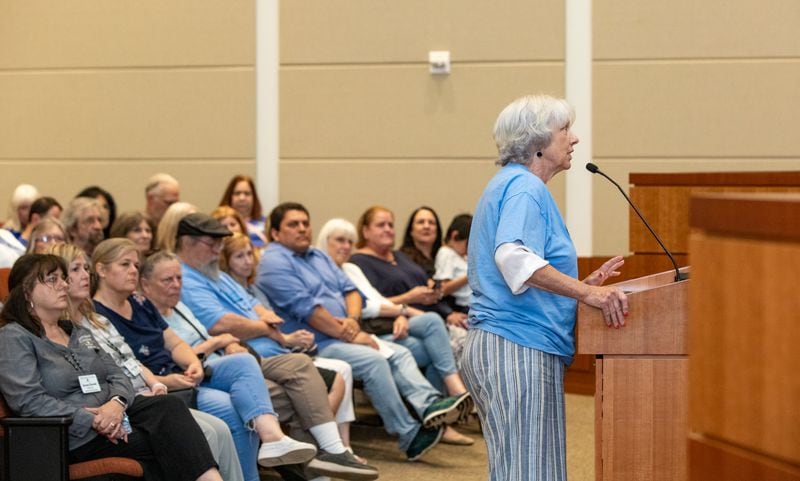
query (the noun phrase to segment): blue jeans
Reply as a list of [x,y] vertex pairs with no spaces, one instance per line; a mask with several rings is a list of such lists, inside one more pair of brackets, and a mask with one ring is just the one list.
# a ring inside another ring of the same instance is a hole
[[389,343],[394,352],[387,360],[376,350],[367,346],[336,341],[330,343],[319,352],[320,356],[346,361],[352,366],[354,378],[363,381],[365,391],[377,412],[381,417],[388,433],[399,435],[398,446],[403,450],[407,450],[421,425],[410,415],[403,402],[404,397],[421,418],[429,405],[441,397],[440,393],[430,384],[420,372],[410,351],[399,344]]
[[260,367],[254,357],[244,352],[210,359],[206,364],[214,369],[210,380],[201,384],[197,400],[199,409],[222,419],[230,428],[246,481],[258,481],[259,477],[256,462],[257,452],[260,440],[254,431],[247,424],[256,417],[263,414],[274,414],[274,412]]
[[445,392],[443,379],[457,372],[457,369],[447,330],[441,316],[433,311],[409,319],[409,329],[408,336],[401,340],[393,340],[391,334],[381,336],[382,339],[402,345],[410,350],[419,368],[427,368],[426,377],[430,383],[441,392]]

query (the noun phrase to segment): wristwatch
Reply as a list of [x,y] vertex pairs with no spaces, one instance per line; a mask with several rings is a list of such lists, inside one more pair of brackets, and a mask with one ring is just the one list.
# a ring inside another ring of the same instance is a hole
[[117,402],[122,405],[125,410],[128,406],[126,398],[120,395],[116,395],[111,398],[111,399]]
[[408,305],[406,304],[402,304],[401,307],[400,315],[406,317],[407,317],[408,311]]

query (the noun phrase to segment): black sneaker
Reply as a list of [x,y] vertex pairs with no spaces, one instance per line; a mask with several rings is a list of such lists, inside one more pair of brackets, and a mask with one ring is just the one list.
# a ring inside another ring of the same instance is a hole
[[377,479],[379,475],[378,469],[372,466],[359,463],[349,451],[337,454],[333,454],[321,450],[317,456],[309,462],[308,469],[320,476],[328,476],[343,479],[357,481],[371,481]]
[[419,459],[439,442],[444,432],[444,426],[440,426],[433,428],[426,428],[421,426],[418,432],[406,452],[409,461],[415,461]]
[[433,403],[426,408],[423,418],[423,426],[428,428],[440,426],[444,424],[453,424],[459,421],[462,415],[461,409],[465,407],[465,403],[471,403],[471,395],[467,392],[459,396],[443,398]]

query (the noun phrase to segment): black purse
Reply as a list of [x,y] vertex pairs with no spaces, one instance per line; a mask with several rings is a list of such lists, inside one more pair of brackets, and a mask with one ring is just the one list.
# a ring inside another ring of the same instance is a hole
[[363,319],[360,321],[361,329],[369,334],[373,334],[379,336],[393,333],[393,327],[396,317],[376,317],[378,318]]

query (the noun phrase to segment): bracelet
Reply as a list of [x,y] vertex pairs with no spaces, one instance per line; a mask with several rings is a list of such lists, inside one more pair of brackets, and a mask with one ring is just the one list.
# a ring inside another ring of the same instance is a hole
[[165,393],[168,393],[168,387],[164,384],[160,382],[156,382],[158,383],[154,383],[152,387],[151,386],[151,391],[155,391],[157,388],[161,387]]

